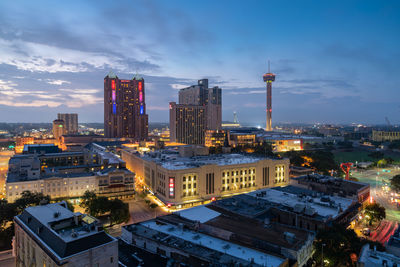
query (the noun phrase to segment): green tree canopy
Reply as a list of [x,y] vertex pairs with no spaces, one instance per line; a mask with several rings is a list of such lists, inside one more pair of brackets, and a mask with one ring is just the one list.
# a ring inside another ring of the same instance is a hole
[[[352,253],[358,254],[362,246],[361,242],[354,231],[350,229],[347,229],[343,226],[339,225],[335,225],[328,229],[321,230],[317,233],[314,245],[315,250],[314,259],[317,263],[317,266],[321,266],[322,261],[324,258],[325,262],[324,266],[351,266],[352,262],[350,257]],[[322,246],[323,248],[323,256],[322,253]]]
[[385,218],[386,216],[385,208],[378,203],[374,203],[367,205],[365,208],[364,213],[370,225],[375,221],[379,221]]
[[128,221],[130,217],[129,210],[129,204],[125,203],[119,199],[115,199],[110,201],[110,226],[117,224],[123,223]]
[[400,175],[394,175],[396,176],[392,177],[391,182],[391,188],[397,192],[400,192]]
[[21,193],[21,197],[16,200],[14,204],[16,205],[17,209],[21,212],[26,208],[30,206],[36,206],[42,203],[50,203],[51,198],[47,195],[43,195],[43,193],[40,193],[28,191],[24,191]]

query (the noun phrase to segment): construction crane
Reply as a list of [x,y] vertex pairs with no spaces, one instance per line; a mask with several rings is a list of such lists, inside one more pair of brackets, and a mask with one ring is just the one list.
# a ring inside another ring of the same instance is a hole
[[348,180],[349,180],[349,174],[350,170],[353,165],[353,163],[349,162],[345,163],[341,163],[341,165],[340,166],[344,173],[346,174],[345,179]]

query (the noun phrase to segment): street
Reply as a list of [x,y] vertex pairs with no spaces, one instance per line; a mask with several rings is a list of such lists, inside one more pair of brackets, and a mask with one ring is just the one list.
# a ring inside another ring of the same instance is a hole
[[384,170],[391,172],[383,172],[383,168],[376,168],[369,170],[358,170],[352,171],[352,177],[357,178],[361,182],[367,183],[371,185],[370,192],[372,197],[376,201],[383,206],[386,210],[386,219],[391,221],[400,222],[400,211],[397,207],[397,203],[392,203],[390,199],[390,192],[386,192],[381,188],[385,185],[384,182],[391,184],[390,183],[390,179],[394,176],[400,173],[400,169],[394,168],[385,168]]
[[[397,206],[397,203],[392,203],[391,198],[390,190],[384,190],[385,186],[390,183],[390,179],[395,175],[400,174],[400,169],[395,167],[391,168],[376,168],[368,170],[358,170],[352,171],[352,177],[357,178],[361,182],[370,184],[370,194],[374,200],[385,208],[386,212],[386,219],[381,221],[378,225],[370,226],[371,233],[368,239],[385,244],[398,227],[398,223],[400,220],[400,211]],[[362,236],[360,230],[365,226],[359,225],[359,227],[356,231],[357,234]]]
[[6,151],[0,151],[0,199],[5,198],[5,181],[8,169],[8,163],[10,158],[14,155],[14,151],[4,150]]

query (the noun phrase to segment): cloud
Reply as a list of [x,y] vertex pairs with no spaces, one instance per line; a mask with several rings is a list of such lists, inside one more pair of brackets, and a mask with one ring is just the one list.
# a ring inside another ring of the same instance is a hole
[[7,64],[16,67],[21,70],[26,70],[32,72],[46,72],[50,73],[63,72],[80,72],[93,71],[93,69],[109,69],[111,68],[123,71],[131,71],[133,67],[141,70],[158,69],[158,65],[152,63],[147,60],[140,61],[130,58],[125,58],[115,55],[97,52],[87,52],[74,49],[63,48],[55,46],[25,41],[19,39],[7,40],[0,37],[0,52],[2,56],[0,59],[0,64]]
[[178,90],[188,87],[188,85],[184,84],[170,84],[170,86],[174,89]]
[[62,103],[54,101],[43,101],[35,100],[31,102],[18,102],[6,100],[0,100],[0,105],[3,105],[15,107],[40,107],[47,106],[51,108],[57,107],[61,105],[62,105]]
[[49,84],[56,85],[71,84],[71,82],[63,80],[59,80],[47,79],[47,83]]

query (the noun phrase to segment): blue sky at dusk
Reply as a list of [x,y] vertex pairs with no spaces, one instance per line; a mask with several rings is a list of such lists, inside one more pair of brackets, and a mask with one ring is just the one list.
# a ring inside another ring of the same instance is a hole
[[271,70],[277,75],[273,87],[273,122],[372,123],[383,123],[386,116],[394,123],[400,123],[400,73],[398,65],[400,61],[400,1],[166,1],[0,1],[0,122],[51,122],[58,112],[77,112],[81,122],[103,122],[103,78],[111,69],[121,78],[131,78],[136,72],[144,75],[146,86],[146,104],[150,122],[168,122],[168,102],[177,101],[178,89],[196,83],[198,79],[208,78],[211,86],[219,85],[223,90],[223,120],[233,120],[233,112],[237,111],[239,120],[262,125],[265,120],[265,86],[261,75],[267,71],[267,59],[271,60]]

